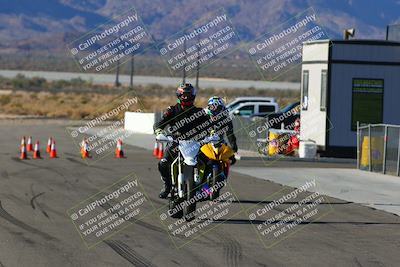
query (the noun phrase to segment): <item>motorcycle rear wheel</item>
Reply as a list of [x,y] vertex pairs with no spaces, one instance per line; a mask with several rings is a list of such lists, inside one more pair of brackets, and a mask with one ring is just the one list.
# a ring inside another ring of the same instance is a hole
[[[211,187],[216,185],[218,182],[223,180],[222,177],[222,173],[220,169],[220,167],[216,168],[214,168],[212,169],[211,182],[212,183]],[[210,200],[212,201],[216,199],[220,196],[220,192],[221,188],[218,188],[210,194]]]

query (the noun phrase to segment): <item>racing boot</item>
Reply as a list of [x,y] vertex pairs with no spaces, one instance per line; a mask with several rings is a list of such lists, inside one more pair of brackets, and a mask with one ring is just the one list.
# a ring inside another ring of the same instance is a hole
[[164,185],[160,192],[159,197],[159,198],[164,199],[166,199],[168,196],[171,190],[171,184],[170,182],[166,182],[168,181],[162,177],[162,179],[164,183]]

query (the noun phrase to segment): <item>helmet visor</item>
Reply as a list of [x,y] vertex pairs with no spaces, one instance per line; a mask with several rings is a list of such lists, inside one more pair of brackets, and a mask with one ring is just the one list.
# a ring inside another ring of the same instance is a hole
[[209,111],[214,115],[216,115],[220,113],[223,109],[223,106],[214,104],[209,104],[208,107]]

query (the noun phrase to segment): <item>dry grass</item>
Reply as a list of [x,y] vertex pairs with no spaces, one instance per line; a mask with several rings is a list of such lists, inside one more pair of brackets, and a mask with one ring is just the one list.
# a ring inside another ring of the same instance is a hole
[[[167,106],[176,104],[175,89],[171,87],[167,87],[161,88],[155,85],[145,86],[139,86],[130,91],[126,88],[111,88],[104,86],[98,86],[94,88],[81,88],[77,86],[67,89],[30,91],[25,89],[11,90],[0,90],[6,92],[6,94],[0,94],[0,114],[40,116],[52,118],[87,119],[94,118],[115,108],[126,101],[128,98],[137,97],[138,103],[129,107],[129,111],[135,111],[139,109],[145,112],[163,111]],[[205,106],[209,97],[216,95],[223,97],[227,103],[240,96],[268,96],[276,97],[281,107],[299,100],[299,93],[294,91],[270,90],[256,90],[251,88],[238,90],[226,89],[201,89],[196,99],[196,105],[201,107]],[[122,118],[124,112],[121,112],[118,118]]]
[[[92,93],[86,93],[82,94],[74,93],[69,93],[27,92],[19,91],[4,95],[0,95],[0,113],[4,114],[21,115],[32,115],[53,118],[86,119],[93,118],[111,110],[126,102],[127,99],[135,96],[126,93],[122,96]],[[135,105],[131,105],[128,110],[135,111],[139,109],[146,112],[159,111],[177,102],[175,96],[165,97],[156,97],[145,96],[137,98],[139,102]],[[198,101],[199,105],[203,105],[207,102],[205,97],[199,97]],[[120,118],[123,112],[117,117]]]
[[29,92],[17,92],[12,94],[0,96],[0,112],[5,114],[26,115],[35,115],[39,116],[64,118],[79,119],[87,117],[89,115],[94,113],[99,105],[103,105],[116,96],[109,95],[87,94],[52,93],[42,92],[37,93]]

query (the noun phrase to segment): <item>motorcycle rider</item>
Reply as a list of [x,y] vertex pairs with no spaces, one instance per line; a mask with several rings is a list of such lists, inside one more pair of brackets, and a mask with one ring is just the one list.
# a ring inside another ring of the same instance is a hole
[[[196,139],[199,133],[196,129],[195,125],[201,125],[208,119],[203,109],[198,107],[194,106],[194,102],[196,95],[196,89],[189,83],[181,83],[176,91],[177,101],[177,105],[169,106],[163,114],[161,120],[155,123],[153,127],[156,136],[162,133],[166,130],[167,134],[171,135],[175,138],[182,140]],[[159,195],[160,198],[166,199],[171,190],[171,182],[170,165],[177,156],[178,149],[176,141],[167,144],[163,158],[159,161],[158,166],[164,185]]]
[[[236,154],[238,149],[235,135],[234,135],[232,119],[229,113],[229,109],[226,109],[224,101],[219,96],[212,96],[208,101],[207,106],[205,110],[209,117],[210,126],[209,131],[211,134],[211,130],[215,134],[216,134],[224,138],[225,135],[228,140],[229,145]],[[231,159],[231,165],[235,164],[236,160],[234,156]]]

